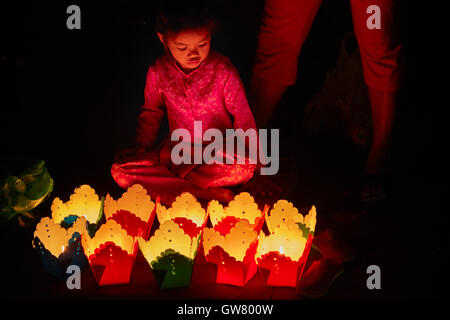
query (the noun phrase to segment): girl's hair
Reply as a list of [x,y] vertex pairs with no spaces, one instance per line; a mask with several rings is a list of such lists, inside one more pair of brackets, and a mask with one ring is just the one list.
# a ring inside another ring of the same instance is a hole
[[156,31],[160,33],[165,37],[172,35],[175,35],[184,30],[191,30],[206,29],[211,32],[213,32],[216,26],[216,21],[213,8],[208,4],[206,0],[161,0],[160,3],[156,26]]

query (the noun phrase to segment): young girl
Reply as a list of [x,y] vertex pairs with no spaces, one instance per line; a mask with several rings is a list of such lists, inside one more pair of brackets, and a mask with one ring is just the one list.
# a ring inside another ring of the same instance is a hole
[[[256,129],[255,121],[247,102],[245,91],[237,71],[228,59],[216,52],[210,50],[211,34],[214,27],[214,22],[205,6],[193,6],[191,1],[184,1],[190,4],[168,5],[166,0],[166,6],[161,8],[157,21],[157,35],[165,49],[165,53],[150,66],[147,76],[145,91],[145,103],[142,107],[138,122],[136,147],[120,152],[111,170],[113,178],[124,189],[135,183],[143,184],[154,199],[159,194],[162,203],[170,205],[177,195],[185,191],[189,192],[201,199],[215,199],[226,202],[232,199],[233,194],[230,190],[222,187],[235,185],[247,182],[253,175],[256,164],[188,164],[175,165],[171,160],[171,150],[174,143],[170,141],[170,135],[175,129],[184,128],[194,137],[194,121],[202,121],[202,133],[211,128],[219,129],[223,133],[228,129]],[[167,114],[170,129],[169,138],[158,143],[157,138],[161,120]]]

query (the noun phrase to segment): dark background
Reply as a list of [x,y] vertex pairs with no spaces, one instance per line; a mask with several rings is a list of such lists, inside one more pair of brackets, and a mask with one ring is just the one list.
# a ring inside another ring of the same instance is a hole
[[[69,195],[77,185],[88,184],[96,188],[99,194],[121,192],[110,176],[110,168],[116,151],[132,145],[148,67],[163,51],[154,31],[156,1],[66,1],[2,4],[2,35],[1,58],[3,89],[0,112],[0,147],[2,159],[17,159],[16,165],[35,159],[44,159],[55,182],[54,195]],[[404,44],[406,72],[394,130],[395,172],[394,203],[386,213],[371,217],[379,228],[372,231],[378,236],[389,230],[388,257],[403,256],[392,263],[398,266],[390,279],[403,278],[386,297],[439,297],[444,286],[439,278],[447,255],[442,207],[446,186],[442,169],[445,163],[441,154],[447,146],[443,133],[445,126],[441,125],[443,104],[432,94],[424,99],[422,94],[432,85],[432,93],[441,90],[437,79],[428,76],[419,78],[419,64],[424,58],[419,49],[427,48],[431,40],[425,30],[412,17],[412,5],[403,0],[404,6],[399,17],[399,26]],[[276,120],[270,125],[281,129],[282,155],[298,160],[297,144],[306,144],[319,155],[318,169],[309,171],[315,181],[323,179],[322,184],[329,183],[324,176],[346,158],[334,157],[345,151],[340,141],[304,140],[300,126],[293,125],[292,118],[302,122],[305,105],[322,87],[327,71],[334,68],[343,36],[353,29],[348,0],[324,0],[300,56],[298,82],[288,91],[289,107],[277,110]],[[221,24],[213,39],[212,48],[229,57],[240,72],[244,84],[248,86],[262,4],[260,0],[216,1],[221,13]],[[81,7],[81,30],[67,30],[66,25],[66,7],[75,3]],[[328,195],[317,186],[310,186],[301,205],[326,202]],[[27,295],[10,279],[1,295],[8,296],[7,290],[12,290],[16,296]],[[4,269],[14,268],[17,263],[3,255],[2,261],[8,261]],[[10,254],[15,250],[7,248],[5,234],[1,244]],[[337,289],[332,297],[347,296]],[[21,229],[11,235],[21,238]],[[32,243],[28,238],[19,243]],[[358,298],[357,292],[348,297]]]

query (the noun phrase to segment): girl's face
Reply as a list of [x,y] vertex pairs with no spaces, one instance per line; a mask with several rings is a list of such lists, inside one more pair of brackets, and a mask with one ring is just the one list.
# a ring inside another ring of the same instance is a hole
[[162,34],[157,34],[160,40],[170,51],[172,55],[184,72],[188,73],[196,69],[206,58],[210,50],[211,33],[207,30],[187,30],[171,36],[164,38]]

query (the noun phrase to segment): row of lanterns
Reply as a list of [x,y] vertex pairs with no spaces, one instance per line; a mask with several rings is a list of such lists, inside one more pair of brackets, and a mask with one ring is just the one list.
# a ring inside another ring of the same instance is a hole
[[[215,200],[209,201],[206,211],[192,194],[185,192],[178,196],[169,209],[160,204],[158,197],[154,202],[141,185],[136,184],[131,187],[116,201],[109,194],[101,199],[89,185],[77,187],[66,203],[56,197],[51,204],[52,217],[45,217],[38,223],[34,234],[33,245],[38,251],[45,269],[60,278],[64,278],[67,265],[76,264],[82,269],[89,265],[99,285],[125,284],[129,282],[138,250],[144,256],[151,268],[161,288],[185,287],[190,285],[194,262],[198,252],[202,250],[206,261],[217,265],[216,283],[244,286],[255,274],[258,268],[268,271],[267,286],[295,287],[302,276],[313,238],[316,221],[316,210],[314,205],[307,215],[303,215],[287,200],[278,200],[271,209],[266,204],[261,211],[251,194],[245,192],[238,194],[226,207]],[[155,215],[159,222],[159,228],[150,236]],[[103,213],[107,222],[99,225]],[[264,221],[268,230],[268,235],[263,230]],[[209,218],[212,228],[206,227]]]

